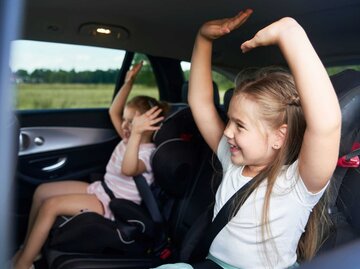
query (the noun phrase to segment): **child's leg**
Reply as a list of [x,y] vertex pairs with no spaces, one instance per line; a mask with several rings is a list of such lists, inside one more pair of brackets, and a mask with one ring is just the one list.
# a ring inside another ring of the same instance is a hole
[[82,210],[87,210],[98,213],[102,215],[104,212],[102,204],[95,195],[83,194],[70,194],[68,195],[54,196],[44,201],[40,208],[27,241],[25,244],[24,248],[15,264],[15,269],[28,269],[32,264],[34,259],[40,251],[57,216],[64,215],[73,215],[77,214]]
[[83,194],[87,193],[87,188],[89,184],[85,182],[79,181],[59,181],[61,182],[45,183],[38,186],[34,194],[31,208],[29,216],[27,231],[25,238],[25,243],[27,239],[32,228],[37,214],[39,209],[43,202],[47,199],[58,195],[73,194]]
[[[79,193],[77,194],[87,193],[87,188],[89,184],[85,182],[79,181],[58,181],[60,182],[45,183],[38,186],[33,196],[32,204],[29,216],[27,230],[25,238],[24,243],[27,241],[29,234],[32,229],[33,225],[39,209],[43,202],[47,199],[54,196],[61,195],[70,194],[74,194]],[[12,261],[14,264],[22,251],[20,248],[14,255]]]

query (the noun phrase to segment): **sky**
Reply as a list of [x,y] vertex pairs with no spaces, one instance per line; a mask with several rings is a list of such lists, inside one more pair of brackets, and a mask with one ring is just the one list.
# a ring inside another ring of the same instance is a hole
[[100,70],[117,69],[120,67],[124,57],[124,51],[85,46],[84,46],[50,43],[46,42],[30,41],[13,41],[11,47],[10,66],[13,71],[23,69],[32,72],[33,70],[42,68],[56,70],[60,69],[67,70],[75,69],[77,71],[102,69]]
[[[73,45],[54,43],[34,41],[17,40],[12,42],[10,60],[10,66],[13,72],[20,69],[28,70],[28,73],[41,68],[55,70],[70,70],[75,69],[75,71],[94,70],[101,69],[99,70],[117,69],[121,66],[125,53],[120,50],[100,48],[94,47]],[[182,63],[183,68],[188,69],[190,65],[187,63]]]

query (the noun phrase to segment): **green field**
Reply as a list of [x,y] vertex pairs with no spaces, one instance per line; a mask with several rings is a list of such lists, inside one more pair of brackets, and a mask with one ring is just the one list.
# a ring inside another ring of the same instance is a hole
[[[114,84],[31,84],[23,83],[17,85],[16,109],[50,109],[73,108],[90,108],[109,107],[114,90]],[[158,99],[158,89],[154,87],[146,87],[142,85],[137,85],[135,84],[133,89],[130,94],[130,98],[136,95],[148,95]],[[222,101],[223,92],[222,90],[219,95]]]
[[[17,84],[17,92],[16,105],[17,109],[42,109],[65,108],[88,108],[109,107],[114,90],[114,84],[26,84]],[[158,98],[158,89],[154,87],[145,87],[141,85],[135,85],[131,92],[130,97],[137,95],[149,95]]]

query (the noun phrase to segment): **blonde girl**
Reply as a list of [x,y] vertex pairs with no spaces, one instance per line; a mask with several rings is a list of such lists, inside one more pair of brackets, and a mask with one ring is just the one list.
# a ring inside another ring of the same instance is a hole
[[[313,216],[308,220],[315,206],[323,194],[336,165],[339,147],[341,118],[340,110],[337,98],[327,73],[302,27],[293,18],[284,18],[275,22],[261,30],[252,38],[241,45],[243,54],[261,46],[277,45],[286,59],[292,74],[276,69],[260,70],[247,78],[241,78],[230,102],[227,126],[221,120],[213,103],[211,68],[212,45],[214,40],[228,34],[243,24],[252,15],[252,10],[248,9],[234,17],[207,22],[200,29],[197,35],[193,51],[189,87],[189,103],[197,125],[210,148],[216,153],[223,167],[223,179],[217,191],[214,212],[215,216],[230,197],[250,180],[255,180],[251,194],[238,211],[236,202],[233,207],[234,216],[215,238],[210,248],[207,258],[222,268],[287,268],[295,266],[298,259],[308,259],[312,257],[316,248],[317,234]],[[301,235],[304,239],[301,244],[300,258],[296,255]],[[174,268],[193,268],[186,264],[176,264]],[[169,264],[162,268],[172,268]],[[207,268],[198,265],[194,268]]]

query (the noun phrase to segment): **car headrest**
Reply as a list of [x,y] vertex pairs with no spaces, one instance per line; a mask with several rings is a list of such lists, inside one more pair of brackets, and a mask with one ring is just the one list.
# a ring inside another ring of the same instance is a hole
[[331,76],[331,80],[337,94],[340,105],[342,116],[341,139],[339,156],[342,156],[351,152],[354,146],[358,143],[360,144],[360,72],[353,70],[346,70],[335,75]]
[[187,107],[182,109],[175,112],[166,118],[163,122],[160,129],[155,133],[153,137],[154,143],[158,146],[165,141],[176,138],[180,138],[184,140],[188,140],[197,139],[201,137],[200,133],[196,125],[189,107]]
[[175,138],[166,141],[159,145],[153,154],[151,162],[156,183],[169,195],[176,198],[180,198],[184,196],[186,190],[189,183],[192,182],[198,167],[199,163],[198,149],[195,144],[191,141],[184,140],[180,138]]
[[[181,95],[182,102],[187,103],[188,103],[188,98],[187,100],[188,92],[188,88],[189,84],[188,81],[186,81],[183,83]],[[213,85],[214,103],[217,106],[221,105],[220,104],[220,100],[218,87],[217,83],[213,81]]]
[[182,197],[186,189],[187,184],[193,179],[194,174],[198,167],[201,159],[198,153],[201,151],[201,148],[205,143],[196,125],[189,107],[187,107],[174,113],[164,120],[160,129],[154,134],[154,142],[157,146],[151,160],[154,176],[158,185],[168,194],[175,197]]

